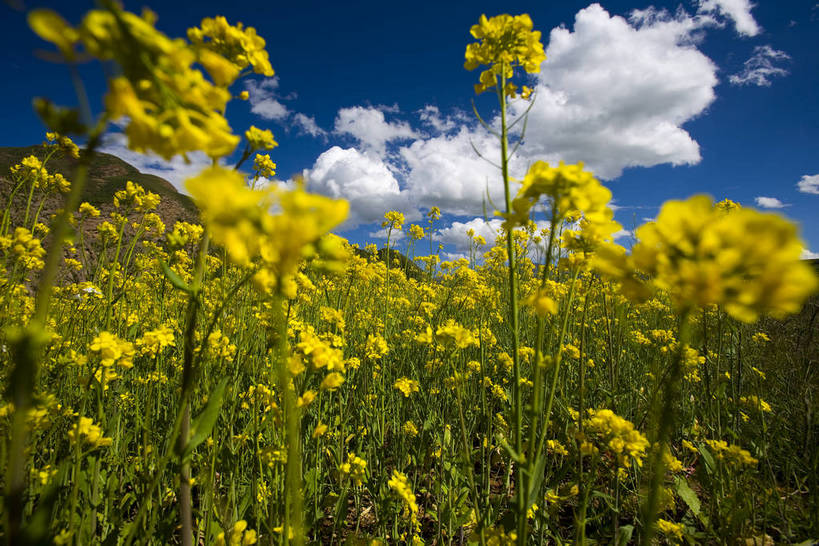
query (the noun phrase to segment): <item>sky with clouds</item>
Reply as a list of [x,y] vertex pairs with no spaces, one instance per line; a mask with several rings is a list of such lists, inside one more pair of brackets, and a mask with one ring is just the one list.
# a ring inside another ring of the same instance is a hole
[[[582,162],[612,189],[623,243],[634,227],[656,216],[662,202],[701,193],[788,216],[799,223],[808,256],[819,257],[819,46],[819,3],[811,1],[688,0],[677,2],[468,1],[395,3],[369,2],[228,3],[205,0],[165,6],[151,0],[126,2],[125,7],[136,12],[145,4],[159,13],[158,27],[171,36],[181,36],[204,16],[222,15],[255,27],[265,39],[276,74],[273,78],[254,77],[237,83],[234,92],[249,91],[250,100],[231,103],[227,117],[237,134],[251,125],[272,129],[280,146],[271,152],[281,179],[304,173],[310,190],[350,200],[351,215],[342,232],[354,242],[381,242],[380,219],[387,209],[401,210],[409,221],[421,222],[432,205],[444,211],[437,237],[451,256],[467,251],[465,233],[470,227],[490,241],[500,222],[490,212],[504,200],[497,164],[499,142],[475,120],[471,100],[489,125],[497,123],[497,100],[488,94],[475,97],[472,87],[479,74],[463,70],[464,49],[471,40],[469,29],[481,14],[528,13],[543,36],[547,57],[538,74],[528,77],[536,98],[528,113],[525,138],[512,159],[511,176],[521,177],[534,160]],[[0,67],[4,76],[0,146],[26,145],[41,141],[44,129],[30,108],[32,96],[44,95],[64,105],[76,102],[66,68],[45,62],[36,50],[47,46],[26,29],[20,0],[10,0],[0,21]],[[108,136],[104,148],[145,171],[163,176],[179,187],[210,160],[195,154],[169,162],[128,151],[120,134]],[[80,68],[93,106],[101,107],[106,77],[98,65]],[[25,3],[54,8],[76,23],[91,1]],[[530,105],[520,100],[509,106],[513,115],[523,115]]]

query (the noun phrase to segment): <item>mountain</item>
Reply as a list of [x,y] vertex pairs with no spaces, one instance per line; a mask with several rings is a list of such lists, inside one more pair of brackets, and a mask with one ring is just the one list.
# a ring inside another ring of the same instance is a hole
[[[88,202],[101,210],[100,222],[113,210],[113,197],[116,192],[124,188],[128,180],[138,184],[161,197],[161,203],[157,212],[170,229],[177,220],[192,222],[198,222],[198,213],[195,205],[189,197],[178,192],[170,182],[158,176],[143,173],[128,163],[111,154],[96,152],[89,168],[89,175],[81,199]],[[44,149],[40,145],[21,147],[0,147],[0,195],[4,196],[3,205],[10,190],[9,168],[30,154],[44,160]],[[57,153],[47,162],[46,169],[51,173],[60,173],[72,182],[78,160]],[[60,206],[62,200],[59,196],[55,196],[46,203],[42,216],[44,220]],[[20,209],[18,201],[22,196],[18,195],[15,201],[15,211]],[[21,207],[25,207],[24,200]]]

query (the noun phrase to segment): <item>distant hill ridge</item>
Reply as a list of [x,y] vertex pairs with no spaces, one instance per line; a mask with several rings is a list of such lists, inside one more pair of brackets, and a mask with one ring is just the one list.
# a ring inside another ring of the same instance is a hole
[[[83,230],[90,234],[114,210],[113,201],[114,194],[125,187],[129,180],[160,196],[161,200],[157,213],[170,230],[176,221],[199,222],[198,210],[189,196],[179,193],[170,182],[158,176],[141,172],[129,163],[111,154],[96,152],[89,168],[89,176],[81,198],[101,210],[101,217],[87,220]],[[20,147],[0,147],[0,205],[4,205],[11,188],[9,168],[18,163],[26,156],[33,155],[43,160],[45,152],[42,145]],[[61,174],[72,182],[78,160],[57,153],[45,165],[48,172]],[[392,262],[399,262],[399,266],[408,276],[418,279],[423,275],[421,269],[398,250],[391,249]],[[48,216],[62,205],[62,196],[55,195],[49,199],[41,217],[47,222]],[[18,194],[15,198],[16,209],[25,208],[25,195]],[[378,254],[379,260],[386,261],[386,249],[380,249]],[[368,258],[372,255],[364,250],[357,250],[358,254]]]
[[[141,172],[130,164],[111,154],[96,152],[89,168],[89,175],[81,199],[100,209],[105,217],[113,208],[113,198],[115,193],[123,188],[129,180],[160,196],[161,204],[157,212],[170,229],[175,221],[198,222],[198,212],[191,198],[178,192],[170,182],[158,176]],[[34,155],[41,159],[45,158],[42,145],[22,147],[0,147],[0,177],[2,181],[0,192],[6,197],[10,183],[9,168],[27,156]],[[78,160],[57,153],[47,162],[46,169],[51,173],[60,173],[72,182]],[[54,200],[46,209],[59,207],[59,200]]]

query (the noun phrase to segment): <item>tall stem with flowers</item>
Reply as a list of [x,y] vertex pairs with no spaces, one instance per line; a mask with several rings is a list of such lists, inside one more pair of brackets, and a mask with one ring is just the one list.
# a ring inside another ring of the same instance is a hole
[[[489,67],[480,74],[480,82],[474,86],[477,94],[493,88],[497,95],[500,112],[500,133],[491,130],[500,140],[501,168],[506,216],[514,214],[509,173],[509,124],[507,118],[507,99],[517,97],[517,87],[511,80],[521,68],[530,74],[540,72],[540,65],[546,58],[540,38],[542,33],[532,30],[533,25],[529,15],[511,16],[505,14],[488,19],[483,14],[478,24],[471,27],[470,34],[480,42],[468,44],[465,55],[465,68],[470,71],[483,65]],[[525,459],[523,440],[523,402],[521,388],[521,371],[519,349],[519,324],[517,264],[513,231],[510,227],[506,232],[506,246],[508,269],[509,311],[512,341],[513,378],[512,393],[513,402],[514,446],[513,458],[518,463],[516,472],[517,508],[519,540],[525,541],[527,513],[523,466]],[[524,99],[530,98],[532,90],[524,85],[521,95]]]

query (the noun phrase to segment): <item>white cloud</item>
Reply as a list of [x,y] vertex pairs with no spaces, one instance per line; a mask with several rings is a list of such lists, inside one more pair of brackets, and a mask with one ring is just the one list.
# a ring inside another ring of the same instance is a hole
[[[407,140],[421,136],[414,131],[408,123],[401,121],[387,122],[382,108],[354,106],[340,109],[335,120],[335,132],[339,134],[348,134],[357,140],[365,150],[372,151],[381,156],[386,153],[386,143],[395,140]],[[394,109],[388,107],[387,112],[392,112]]]
[[470,240],[466,233],[470,230],[474,230],[476,236],[481,236],[486,240],[487,244],[486,250],[493,245],[500,231],[502,220],[497,218],[486,221],[481,216],[465,222],[453,222],[449,227],[442,229],[435,233],[433,239],[447,245],[451,245],[456,251],[461,252],[468,251],[470,247]]
[[612,234],[612,237],[615,241],[621,238],[628,237],[632,236],[632,232],[629,230],[624,229],[620,229]]
[[130,150],[127,146],[127,137],[122,133],[106,133],[99,151],[111,154],[130,164],[143,173],[155,175],[168,180],[179,192],[187,194],[183,184],[187,179],[198,175],[203,170],[212,165],[212,159],[202,152],[187,153],[188,160],[179,155],[175,156],[170,160],[166,160],[153,153],[141,153]]
[[819,195],[819,174],[814,175],[803,175],[799,182],[797,184],[798,191],[803,193],[814,194]]
[[283,97],[278,94],[279,82],[277,77],[267,78],[261,80],[249,79],[245,81],[245,88],[249,93],[249,100],[251,107],[251,112],[267,120],[272,120],[282,124],[288,123],[296,127],[301,134],[305,134],[315,137],[326,137],[327,132],[316,123],[315,118],[302,113],[291,110],[280,100],[286,100],[294,98],[294,94]]
[[363,222],[373,222],[381,219],[386,211],[395,209],[402,210],[408,209],[406,195],[400,191],[398,182],[388,167],[379,158],[367,155],[353,148],[343,149],[337,146],[333,146],[318,157],[312,168],[304,171],[308,190],[336,198],[346,198],[350,203],[350,216],[343,229],[351,228]]
[[782,202],[777,198],[772,197],[758,196],[755,200],[756,205],[762,208],[776,209],[783,208],[790,205],[788,205]]
[[800,258],[803,259],[819,259],[819,253],[817,252],[810,251],[809,249],[803,248]]
[[325,130],[318,126],[314,118],[301,113],[295,113],[291,121],[304,133],[316,137],[324,137],[327,133]]
[[451,116],[446,116],[442,115],[438,107],[434,105],[427,105],[422,109],[417,111],[420,121],[432,129],[438,134],[452,131],[458,128],[470,119],[462,112],[457,112]]
[[717,13],[733,20],[737,32],[744,36],[756,36],[761,30],[759,26],[750,12],[753,7],[749,0],[700,0],[699,13]]
[[245,87],[249,94],[249,101],[251,105],[251,112],[265,119],[280,121],[285,119],[289,114],[288,108],[277,99],[276,92],[279,86],[278,76],[261,80],[249,79],[245,81]]
[[[373,238],[378,239],[386,240],[388,235],[388,231],[385,227],[378,230],[369,233],[369,237]],[[393,242],[400,241],[405,239],[406,235],[404,231],[400,231],[392,230],[390,237],[391,247]]]
[[[467,232],[473,229],[475,237],[482,236],[488,245],[478,248],[478,253],[481,254],[489,250],[495,243],[497,238],[501,233],[502,219],[496,218],[486,220],[482,217],[477,217],[465,222],[454,221],[449,227],[441,229],[434,234],[433,240],[449,245],[453,248],[455,253],[469,253],[471,242]],[[540,249],[535,245],[531,245],[529,254],[532,259],[536,257],[545,250],[545,242]],[[536,222],[538,230],[548,229],[550,223],[543,221]]]
[[788,70],[774,65],[775,61],[785,61],[790,59],[789,55],[782,51],[776,50],[769,45],[755,46],[752,56],[744,62],[743,69],[736,74],[729,76],[730,83],[737,85],[753,85],[766,87],[771,85],[770,78],[778,76],[784,76],[788,74]]
[[[686,123],[705,113],[715,98],[718,67],[696,47],[706,29],[723,26],[719,19],[729,14],[708,3],[692,16],[680,8],[675,14],[653,8],[632,11],[628,19],[610,14],[597,3],[577,12],[573,28],[558,27],[551,31],[542,73],[529,77],[536,90],[535,102],[530,112],[525,141],[510,162],[511,177],[520,179],[534,160],[582,162],[602,180],[619,178],[625,168],[697,164],[701,159],[699,145],[684,127]],[[503,206],[503,189],[499,169],[477,155],[473,147],[491,162],[498,163],[501,149],[496,138],[462,111],[446,115],[430,104],[415,113],[422,128],[395,119],[396,107],[356,106],[339,110],[334,125],[334,135],[349,135],[357,140],[357,149],[326,151],[312,169],[323,192],[336,191],[330,180],[343,189],[353,184],[353,172],[362,167],[373,186],[386,185],[386,194],[374,190],[353,207],[357,221],[375,220],[392,207],[417,216],[419,210],[438,206],[446,213],[470,217],[480,214],[484,206],[489,213]],[[523,113],[530,103],[518,99],[510,105],[510,120]],[[490,113],[484,118],[496,127],[499,120]],[[388,150],[389,143],[401,144]]]
[[[715,98],[714,88],[717,84],[716,65],[694,46],[700,31],[715,22],[707,16],[690,16],[681,11],[674,15],[652,9],[632,12],[630,22],[619,16],[612,16],[597,3],[577,12],[573,32],[561,26],[552,30],[541,73],[537,76],[536,99],[530,114],[525,145],[520,149],[525,158],[542,158],[554,162],[561,159],[570,162],[583,161],[599,176],[605,179],[617,178],[626,167],[648,167],[665,163],[674,165],[695,164],[701,160],[699,146],[682,126],[686,122],[702,114]],[[512,114],[521,115],[528,104],[518,100],[511,107]]]
[[[406,186],[414,201],[424,208],[439,206],[443,211],[460,215],[473,215],[481,212],[488,188],[491,201],[486,202],[487,210],[492,211],[503,206],[503,187],[500,171],[475,153],[473,146],[487,159],[497,162],[500,154],[500,147],[496,138],[481,128],[462,127],[457,133],[425,139],[418,139],[398,151],[407,169]],[[519,164],[512,173],[512,177],[523,177]]]

